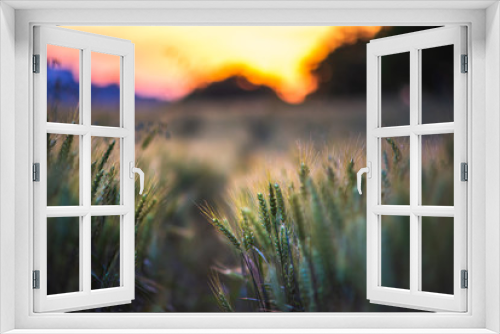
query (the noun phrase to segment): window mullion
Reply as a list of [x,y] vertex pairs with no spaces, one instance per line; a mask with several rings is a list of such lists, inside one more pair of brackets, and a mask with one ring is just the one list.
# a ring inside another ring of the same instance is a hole
[[[83,248],[84,242],[84,217],[79,217],[79,291],[84,291],[84,273],[83,266],[85,255]],[[85,203],[84,198],[84,170],[83,151],[84,145],[83,140],[83,136],[80,136],[79,145],[79,205],[83,207]],[[83,85],[79,84],[79,120],[78,124],[81,125],[83,124],[82,108],[83,102]],[[83,50],[80,50],[79,65],[79,83],[83,83],[83,67],[84,63],[83,56]]]
[[[416,112],[417,124],[419,125],[413,128],[424,127],[422,120],[422,50],[416,50],[417,62],[417,86],[416,90],[418,94],[417,99],[417,107]],[[422,204],[422,136],[426,131],[420,131],[416,132],[417,138],[417,147],[416,176],[418,188],[417,189],[417,204],[419,208]],[[417,263],[418,267],[418,291],[422,291],[422,219],[423,215],[421,214],[417,217],[418,229],[418,254],[417,252],[418,259]],[[453,131],[453,123],[442,124],[443,128],[447,126]],[[432,126],[431,124],[428,128]],[[435,127],[440,127],[439,125]],[[415,215],[416,211],[414,211]]]
[[[418,291],[420,272],[420,247],[419,218],[413,210],[419,203],[420,184],[419,179],[419,168],[420,164],[419,147],[419,137],[413,130],[410,135],[410,206],[412,211],[410,217],[410,290],[413,294]],[[419,99],[420,95],[419,88],[419,79],[420,75],[419,64],[419,56],[417,48],[410,51],[410,126],[412,130],[419,124]]]
[[82,291],[90,293],[91,289],[91,217],[89,213],[82,218],[82,231],[80,239],[82,244],[81,251],[82,260],[80,266],[80,271],[82,279],[82,283],[83,287]]
[[[80,263],[80,270],[82,277],[83,287],[83,291],[90,293],[91,289],[91,217],[89,211],[82,219],[81,247],[80,246],[82,259]],[[81,66],[82,80],[81,88],[82,92],[81,96],[82,100],[81,106],[82,124],[89,130],[91,123],[91,50],[87,48],[83,50],[83,65]],[[91,202],[91,135],[89,131],[81,137],[82,147],[81,151],[82,156],[80,160],[82,165],[81,169],[83,174],[80,180],[80,189],[82,189],[82,197],[83,205],[90,210]]]
[[455,127],[453,122],[448,122],[446,123],[423,124],[419,124],[412,126],[399,126],[378,128],[373,130],[373,135],[380,138],[397,137],[408,136],[413,133],[420,135],[430,135],[443,134],[454,133],[454,127]]

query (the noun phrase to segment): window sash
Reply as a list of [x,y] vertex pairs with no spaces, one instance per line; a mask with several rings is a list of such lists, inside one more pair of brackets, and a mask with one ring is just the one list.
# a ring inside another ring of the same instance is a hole
[[[134,180],[129,177],[128,170],[129,162],[135,162],[134,87],[134,48],[131,42],[66,29],[40,26],[35,28],[34,45],[34,54],[40,54],[40,73],[34,74],[34,161],[40,163],[40,182],[34,183],[34,270],[40,270],[40,289],[33,289],[35,312],[72,311],[119,304],[128,303],[135,297],[134,266]],[[46,46],[50,44],[67,47],[80,50],[80,84],[79,124],[46,123],[47,111],[47,53]],[[80,291],[47,296],[47,217],[79,217],[79,271]],[[79,206],[47,206],[47,158],[46,135],[50,133],[76,135],[80,137],[79,144]],[[120,86],[120,127],[91,126],[91,52],[105,53],[120,56],[121,79]],[[91,216],[120,215],[120,287],[91,290]],[[120,205],[91,206],[91,138],[95,137],[114,137],[120,139]]]
[[[466,114],[467,102],[467,75],[460,73],[460,56],[467,53],[465,40],[467,28],[457,26],[438,28],[371,41],[367,47],[367,161],[372,163],[372,177],[367,180],[367,296],[371,302],[423,310],[467,312],[467,289],[461,289],[460,271],[467,268],[467,182],[460,182],[460,162],[467,162]],[[454,44],[454,123],[420,124],[421,106],[420,84],[421,80],[420,50]],[[454,217],[454,295],[439,294],[420,291],[420,285],[422,275],[420,221],[422,216]],[[419,206],[421,190],[421,135],[442,134],[454,132],[454,207]],[[381,286],[381,217],[385,214],[410,216],[410,290],[405,290],[385,287]],[[381,127],[381,56],[403,52],[410,52],[410,122],[409,126]],[[410,205],[404,206],[381,205],[381,138],[406,136],[410,137]]]

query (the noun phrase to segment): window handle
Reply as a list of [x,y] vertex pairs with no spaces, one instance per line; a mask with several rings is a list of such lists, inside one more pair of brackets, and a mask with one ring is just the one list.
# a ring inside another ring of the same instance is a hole
[[134,167],[134,163],[131,161],[129,164],[129,175],[131,179],[134,179],[134,175],[135,173],[139,174],[140,188],[139,194],[141,194],[143,193],[144,185],[144,173],[140,168]]
[[360,169],[357,173],[357,188],[360,195],[362,194],[361,186],[362,184],[362,175],[363,173],[367,173],[367,178],[371,178],[371,162],[368,162],[367,165],[369,166]]

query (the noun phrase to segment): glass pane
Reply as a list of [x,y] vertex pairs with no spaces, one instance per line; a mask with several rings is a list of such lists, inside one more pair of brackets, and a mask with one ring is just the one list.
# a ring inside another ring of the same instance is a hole
[[381,177],[382,205],[409,205],[410,173],[410,141],[409,137],[395,137],[393,138],[381,138],[381,153],[382,157],[381,170]]
[[79,291],[80,286],[79,277],[79,241],[80,217],[59,217],[57,218],[47,218],[47,292],[49,295]]
[[92,137],[92,161],[91,170],[92,174],[91,187],[91,205],[120,205],[120,138],[96,137]]
[[100,216],[91,218],[92,248],[92,255],[91,266],[92,274],[91,287],[93,290],[120,286],[120,216]]
[[453,45],[427,49],[421,51],[421,60],[422,68],[421,72],[422,92],[422,123],[429,123],[450,122],[454,122],[454,72],[454,49]]
[[410,119],[410,52],[404,52],[404,53],[382,56],[381,61],[381,122],[383,127],[394,126],[409,125]]
[[454,248],[454,223],[453,218],[447,217],[421,217],[422,224],[421,228],[422,238],[422,290],[424,291],[448,294],[453,294]]
[[47,122],[70,123],[79,123],[79,78],[80,56],[80,50],[76,49],[52,45],[47,45]]
[[422,136],[422,205],[454,206],[454,171],[453,167],[454,159],[454,134],[441,134],[439,135],[430,135]]
[[79,197],[79,136],[73,135],[47,134],[47,206],[68,206],[80,204]]
[[407,216],[381,216],[381,271],[381,286],[405,289],[410,289],[410,218]]
[[91,118],[92,125],[120,127],[120,73],[121,71],[120,56],[91,52]]

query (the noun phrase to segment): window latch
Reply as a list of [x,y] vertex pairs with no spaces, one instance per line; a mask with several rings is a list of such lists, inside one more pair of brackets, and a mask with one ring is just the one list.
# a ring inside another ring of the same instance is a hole
[[367,167],[361,168],[357,173],[357,188],[360,195],[362,194],[361,185],[362,187],[362,174],[367,173],[367,178],[371,178],[372,173],[371,172],[371,162],[367,162]]
[[134,163],[131,161],[129,164],[129,177],[132,179],[134,179],[134,175],[135,173],[139,174],[140,185],[140,189],[139,194],[141,194],[143,193],[144,185],[144,173],[140,168],[134,167]]

